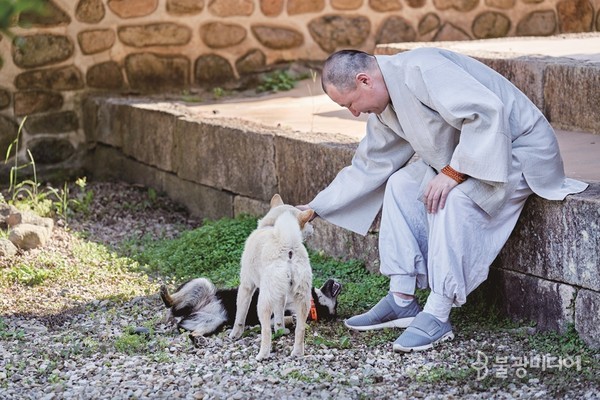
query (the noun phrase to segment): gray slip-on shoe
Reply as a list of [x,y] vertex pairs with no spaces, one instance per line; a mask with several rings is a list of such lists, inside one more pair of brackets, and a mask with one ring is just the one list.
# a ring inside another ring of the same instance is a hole
[[426,350],[443,341],[452,340],[454,336],[450,322],[442,322],[431,314],[424,312],[420,312],[414,319],[410,325],[398,338],[393,345],[393,351],[404,352],[421,351]]
[[381,299],[372,309],[365,313],[350,318],[344,321],[346,327],[360,331],[364,331],[388,328],[405,328],[410,325],[416,315],[421,311],[415,298],[407,307],[401,307],[395,303],[393,293],[388,293],[388,295]]

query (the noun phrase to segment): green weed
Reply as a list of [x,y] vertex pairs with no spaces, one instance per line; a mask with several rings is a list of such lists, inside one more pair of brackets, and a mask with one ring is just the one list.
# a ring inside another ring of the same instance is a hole
[[447,366],[433,366],[435,367],[427,368],[418,372],[415,378],[417,382],[432,383],[450,383],[460,381],[467,381],[473,374],[473,370],[467,367],[459,368],[451,368]]
[[149,341],[150,335],[142,335],[134,333],[133,327],[129,327],[121,336],[116,339],[114,344],[116,349],[121,352],[130,355],[137,354],[146,352],[149,348]]
[[28,286],[34,286],[43,284],[46,280],[52,276],[52,270],[45,268],[37,268],[33,266],[25,264],[19,264],[9,270],[7,275],[13,282],[21,284]]
[[181,95],[181,99],[185,102],[192,103],[198,103],[203,101],[202,96],[193,93],[188,90],[183,90]]
[[294,88],[296,83],[296,79],[289,75],[287,71],[276,71],[264,77],[261,85],[258,86],[257,90],[260,92],[271,92],[286,91],[290,90]]
[[216,101],[217,100],[225,96],[226,95],[226,91],[223,88],[219,87],[214,87],[212,93],[213,91],[213,97]]

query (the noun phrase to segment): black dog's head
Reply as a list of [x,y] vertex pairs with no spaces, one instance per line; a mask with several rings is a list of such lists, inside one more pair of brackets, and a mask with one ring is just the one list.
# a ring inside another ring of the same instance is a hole
[[[317,320],[324,320],[329,321],[334,320],[337,316],[337,305],[338,303],[337,298],[342,289],[342,285],[334,279],[330,279],[325,282],[321,288],[313,288],[312,293],[312,297],[317,316]],[[314,319],[310,313],[309,315],[309,319]]]

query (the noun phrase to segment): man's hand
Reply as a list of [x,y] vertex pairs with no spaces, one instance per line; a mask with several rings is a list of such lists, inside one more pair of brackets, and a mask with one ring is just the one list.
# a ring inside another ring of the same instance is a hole
[[[310,206],[307,204],[303,205],[296,205],[295,207],[302,211],[306,211],[306,210],[310,209]],[[310,222],[314,220],[318,215],[315,211],[313,215],[311,218],[308,222]]]
[[449,192],[456,186],[458,185],[458,182],[443,173],[440,173],[429,182],[425,191],[424,198],[425,205],[428,213],[436,213],[439,209],[443,209]]

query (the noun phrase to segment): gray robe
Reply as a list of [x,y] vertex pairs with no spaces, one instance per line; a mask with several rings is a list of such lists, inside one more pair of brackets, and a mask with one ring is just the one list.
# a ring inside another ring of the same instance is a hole
[[[376,56],[392,102],[380,115],[371,114],[368,119],[366,135],[359,144],[350,166],[342,169],[334,180],[310,202],[310,206],[323,218],[334,224],[364,235],[368,230],[381,207],[386,181],[396,170],[405,167],[421,181],[420,198],[429,181],[446,165],[469,176],[468,180],[455,188],[462,191],[489,215],[494,216],[514,191],[522,174],[534,193],[549,200],[563,200],[566,195],[583,191],[588,184],[565,177],[563,163],[554,131],[537,107],[520,91],[501,75],[472,58],[448,51],[434,48],[423,48],[390,56]],[[425,163],[431,168],[418,168],[407,163],[415,152],[419,157],[418,163]]]

